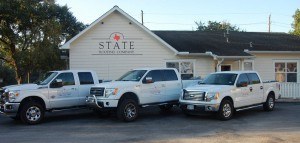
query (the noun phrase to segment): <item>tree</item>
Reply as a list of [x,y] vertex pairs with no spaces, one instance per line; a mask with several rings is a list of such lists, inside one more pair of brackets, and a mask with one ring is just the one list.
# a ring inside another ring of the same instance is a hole
[[298,8],[295,12],[294,16],[293,14],[294,21],[292,25],[293,29],[291,33],[295,35],[296,35],[300,36],[300,11]]
[[34,71],[41,71],[57,69],[61,68],[63,62],[60,60],[58,47],[65,41],[69,39],[85,28],[85,25],[78,21],[69,10],[67,6],[60,6],[55,4],[54,0],[0,0],[0,60],[4,60],[5,64],[12,68],[15,74],[15,79],[19,84]]
[[210,21],[209,20],[207,25],[203,22],[199,21],[201,22],[195,22],[195,23],[197,26],[197,31],[227,31],[225,30],[234,31],[241,31],[240,28],[239,28],[236,26],[226,22],[224,22]]

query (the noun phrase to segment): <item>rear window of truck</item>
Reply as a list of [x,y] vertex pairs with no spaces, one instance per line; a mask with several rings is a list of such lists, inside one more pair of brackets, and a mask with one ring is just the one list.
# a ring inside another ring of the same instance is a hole
[[81,85],[90,84],[94,84],[94,81],[91,73],[89,72],[78,72],[79,80]]

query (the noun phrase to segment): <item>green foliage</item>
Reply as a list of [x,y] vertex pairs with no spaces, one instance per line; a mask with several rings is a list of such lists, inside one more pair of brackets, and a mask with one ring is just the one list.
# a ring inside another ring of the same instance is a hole
[[25,81],[30,75],[38,73],[43,73],[49,70],[63,69],[65,66],[64,61],[60,60],[60,52],[58,48],[63,42],[68,40],[86,27],[86,26],[76,19],[69,10],[67,6],[60,6],[55,4],[54,0],[0,0],[0,60],[3,60],[7,66],[14,70],[15,74],[15,78],[18,82]]
[[209,21],[208,22],[206,25],[205,23],[200,21],[201,22],[195,22],[195,23],[197,26],[197,31],[227,31],[225,30],[234,31],[242,31],[241,29],[236,26],[226,22]]
[[0,79],[4,80],[2,81],[4,82],[0,82],[0,88],[4,86],[9,85],[16,84],[16,82],[14,78],[14,71],[10,68],[4,65],[3,64],[2,66],[0,61]]
[[294,16],[293,14],[294,21],[292,25],[293,29],[291,33],[295,35],[296,35],[300,36],[300,11],[298,8],[295,12]]

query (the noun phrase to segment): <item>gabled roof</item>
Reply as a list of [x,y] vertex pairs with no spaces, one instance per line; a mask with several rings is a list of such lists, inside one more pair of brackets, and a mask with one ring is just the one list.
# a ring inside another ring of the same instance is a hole
[[62,49],[68,49],[70,48],[70,44],[78,38],[83,34],[89,30],[108,16],[112,13],[116,11],[123,15],[124,16],[128,19],[134,24],[135,24],[139,27],[143,29],[145,32],[149,34],[160,42],[166,47],[173,51],[173,52],[177,53],[178,51],[171,46],[160,38],[147,28],[132,17],[117,6],[114,6],[114,7],[100,17],[92,23],[86,28],[78,34],[68,41],[63,45],[59,48]]
[[[210,32],[188,31],[152,31],[162,39],[168,43],[178,51],[181,52],[189,52],[189,54],[196,53],[205,53],[209,51],[218,56],[252,56],[250,51],[281,51],[292,52],[296,51],[300,51],[300,37],[299,37],[284,33],[275,33],[253,32],[234,32],[230,31],[229,34],[222,32]],[[226,37],[228,37],[228,43]]]

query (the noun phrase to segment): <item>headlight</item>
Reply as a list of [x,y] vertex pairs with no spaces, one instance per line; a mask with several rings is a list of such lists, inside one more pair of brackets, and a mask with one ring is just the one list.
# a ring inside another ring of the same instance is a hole
[[17,96],[19,96],[19,91],[10,91],[8,94],[8,98],[10,102],[14,102]]
[[206,101],[209,102],[212,100],[217,100],[219,97],[219,92],[208,92],[206,96]]
[[108,97],[112,95],[116,95],[118,91],[118,88],[109,88],[105,89],[105,97]]

